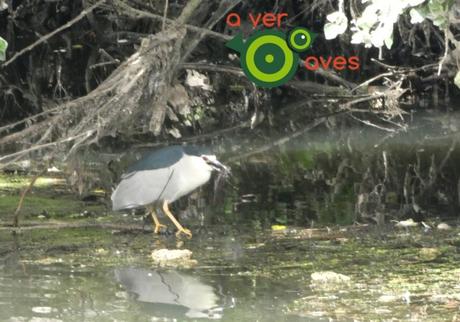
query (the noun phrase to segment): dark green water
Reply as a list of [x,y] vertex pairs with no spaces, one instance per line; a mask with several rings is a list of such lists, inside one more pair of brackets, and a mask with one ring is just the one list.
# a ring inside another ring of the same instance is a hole
[[[220,319],[224,321],[361,321],[453,321],[457,315],[460,302],[460,271],[458,267],[460,239],[459,230],[425,232],[417,227],[407,232],[388,227],[378,233],[371,227],[356,227],[345,229],[319,230],[259,231],[211,229],[213,232],[197,232],[192,240],[178,243],[174,237],[152,237],[150,233],[131,234],[95,229],[69,229],[26,231],[13,237],[10,233],[0,232],[0,321],[180,321],[203,319]],[[150,256],[152,250],[166,247],[171,249],[177,247],[191,249],[197,262],[196,267],[171,270],[155,267]],[[313,281],[311,273],[329,271],[347,276],[350,280],[335,282]]]

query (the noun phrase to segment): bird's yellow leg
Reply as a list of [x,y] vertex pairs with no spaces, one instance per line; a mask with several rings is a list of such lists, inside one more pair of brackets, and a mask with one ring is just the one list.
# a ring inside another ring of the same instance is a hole
[[182,233],[188,237],[189,238],[193,237],[192,236],[192,234],[190,230],[183,227],[174,216],[169,209],[167,201],[164,201],[163,204],[163,210],[164,212],[170,219],[177,228],[178,230],[176,234],[176,237],[179,237],[181,233]]
[[148,209],[148,213],[149,211],[153,220],[154,226],[154,233],[157,234],[160,232],[161,227],[167,228],[167,226],[160,223],[158,218],[156,214],[154,209],[153,208],[149,208],[151,209]]

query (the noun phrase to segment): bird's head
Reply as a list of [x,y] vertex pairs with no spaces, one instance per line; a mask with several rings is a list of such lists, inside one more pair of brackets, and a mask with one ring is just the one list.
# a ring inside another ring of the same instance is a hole
[[221,172],[225,174],[229,174],[230,173],[230,169],[229,168],[218,161],[215,155],[201,155],[201,158],[214,170],[218,172]]

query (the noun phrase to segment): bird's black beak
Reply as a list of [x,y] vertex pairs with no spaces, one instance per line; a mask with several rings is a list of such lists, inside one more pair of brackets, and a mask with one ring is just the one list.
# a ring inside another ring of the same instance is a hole
[[206,162],[208,164],[215,170],[226,175],[230,174],[230,168],[226,166],[213,157],[214,158],[208,157],[203,157],[203,158]]
[[209,164],[213,167],[216,171],[221,172],[225,174],[230,174],[230,168],[226,166],[217,160],[211,160]]

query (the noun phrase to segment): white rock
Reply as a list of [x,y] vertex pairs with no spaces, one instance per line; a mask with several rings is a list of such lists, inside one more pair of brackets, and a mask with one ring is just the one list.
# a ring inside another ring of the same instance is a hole
[[191,266],[196,265],[197,262],[191,258],[193,253],[189,250],[185,249],[175,249],[171,250],[167,249],[160,249],[152,252],[151,256],[154,263],[160,266],[169,266],[173,267],[182,266]]
[[451,226],[446,223],[440,223],[437,225],[437,229],[440,230],[451,230],[452,228]]

